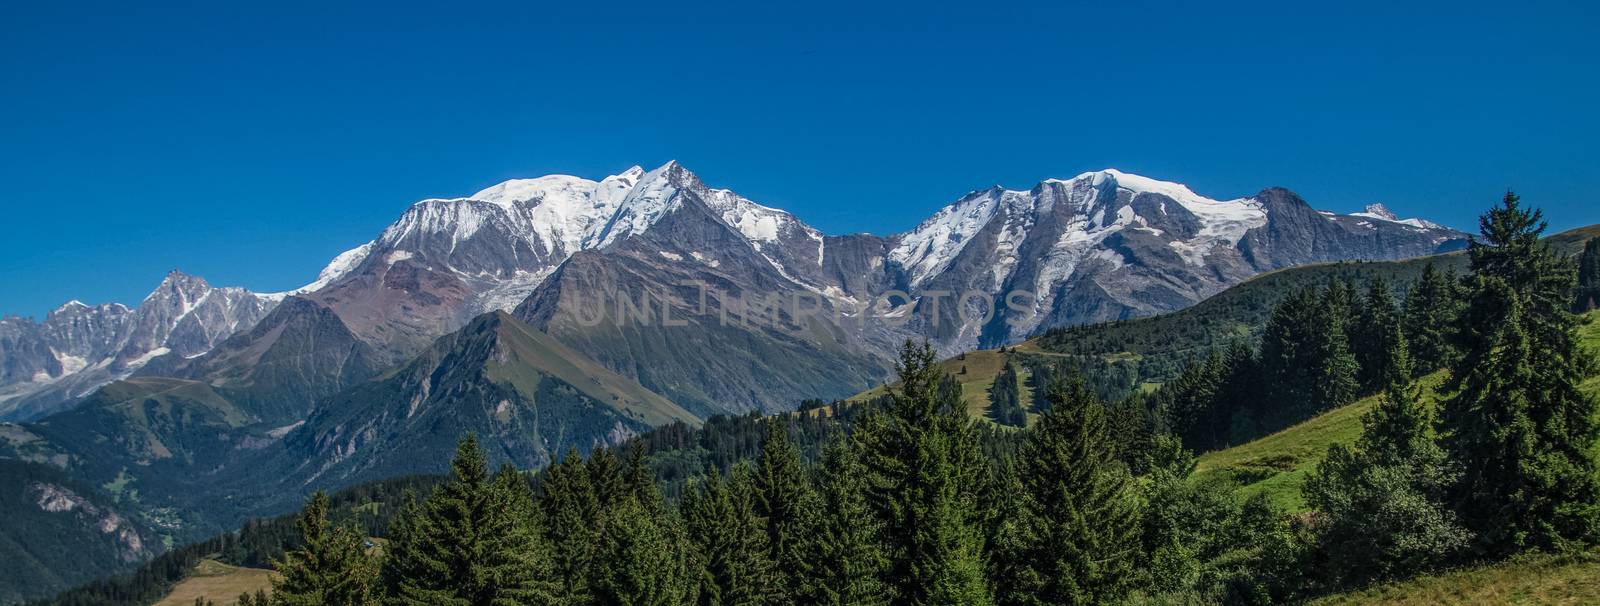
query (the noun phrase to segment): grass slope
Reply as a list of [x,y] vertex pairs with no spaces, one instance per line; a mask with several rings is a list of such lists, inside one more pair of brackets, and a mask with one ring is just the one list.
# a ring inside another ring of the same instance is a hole
[[1600,552],[1561,555],[1533,554],[1494,565],[1460,570],[1323,598],[1311,602],[1309,606],[1352,606],[1356,605],[1417,606],[1444,604],[1571,605],[1600,603]]
[[258,590],[271,590],[271,579],[277,575],[270,570],[232,566],[212,559],[200,561],[189,576],[175,585],[167,595],[153,606],[192,606],[199,597],[220,606],[234,606],[239,595],[247,592],[253,594]]

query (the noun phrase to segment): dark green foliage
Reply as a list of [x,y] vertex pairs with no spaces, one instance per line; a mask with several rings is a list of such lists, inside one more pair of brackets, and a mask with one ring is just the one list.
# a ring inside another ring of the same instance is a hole
[[1353,401],[1358,393],[1357,364],[1350,351],[1345,327],[1348,317],[1349,286],[1336,279],[1324,289],[1303,289],[1287,297],[1274,311],[1265,328],[1258,363],[1266,389],[1258,403],[1256,419],[1264,432],[1279,429],[1327,410]]
[[1574,298],[1574,311],[1580,313],[1600,308],[1600,238],[1593,238],[1588,241],[1579,257],[1578,268]]
[[1540,211],[1522,208],[1516,195],[1508,193],[1502,204],[1480,217],[1481,240],[1474,240],[1469,249],[1472,265],[1468,301],[1457,332],[1461,357],[1452,370],[1452,395],[1444,404],[1442,418],[1446,448],[1463,473],[1454,490],[1454,503],[1463,522],[1478,534],[1478,547],[1486,554],[1501,555],[1529,548],[1556,549],[1594,540],[1600,511],[1600,489],[1592,452],[1597,435],[1594,402],[1577,389],[1592,370],[1593,363],[1581,355],[1576,339],[1576,319],[1570,312],[1575,271],[1570,260],[1538,240],[1545,226]]
[[1268,604],[1284,601],[1298,590],[1301,554],[1300,543],[1282,516],[1262,494],[1239,504],[1232,484],[1222,478],[1190,479],[1196,462],[1192,455],[1178,447],[1175,439],[1162,436],[1157,451],[1166,453],[1143,484],[1145,497],[1141,538],[1145,564],[1143,593],[1162,598],[1158,603],[1191,603]]
[[377,562],[366,550],[366,537],[351,524],[331,525],[328,518],[329,500],[326,494],[319,491],[309,499],[297,522],[302,546],[287,553],[273,565],[279,576],[273,583],[273,599],[282,606],[365,606],[377,604],[379,595]]
[[1406,294],[1402,321],[1405,337],[1408,343],[1415,374],[1419,376],[1446,367],[1453,358],[1452,332],[1459,314],[1460,302],[1454,271],[1440,272],[1430,262]]
[[798,447],[790,440],[784,424],[770,423],[754,475],[755,497],[754,508],[756,516],[763,518],[770,560],[774,565],[781,597],[786,604],[794,602],[798,593],[799,580],[793,576],[805,567],[807,556],[804,547],[805,539],[817,530],[819,504],[802,461]]
[[1151,398],[1135,394],[1125,398],[1108,407],[1108,433],[1113,445],[1116,458],[1124,464],[1136,475],[1145,475],[1150,468],[1154,445],[1153,441],[1159,436],[1160,421],[1151,407]]
[[685,530],[693,547],[699,575],[697,591],[700,604],[708,606],[765,604],[776,601],[782,594],[778,572],[772,559],[765,522],[756,512],[757,491],[748,465],[738,465],[726,481],[716,472],[703,480],[698,488],[686,494],[682,506]]
[[1375,393],[1389,384],[1384,374],[1388,367],[1384,356],[1397,345],[1393,342],[1401,336],[1401,315],[1386,279],[1378,278],[1369,283],[1368,291],[1351,315],[1349,329],[1349,345],[1358,367],[1357,381],[1361,394]]
[[597,550],[597,560],[607,565],[598,567],[592,584],[596,604],[600,606],[675,606],[694,603],[698,575],[692,564],[691,548],[679,526],[664,510],[644,504],[633,498],[627,498],[609,507],[606,528]]
[[586,464],[591,484],[597,500],[602,508],[608,508],[624,499],[629,491],[620,461],[615,452],[609,449],[597,449],[591,456]]
[[802,541],[803,555],[799,578],[794,587],[797,604],[820,606],[882,606],[890,603],[890,587],[884,579],[890,563],[879,542],[881,525],[874,517],[866,502],[864,469],[846,440],[837,437],[825,446],[818,472],[820,500],[814,532]]
[[437,488],[421,505],[410,509],[396,525],[383,562],[383,574],[388,596],[386,603],[412,605],[453,604],[478,606],[540,604],[554,603],[557,592],[548,555],[533,519],[534,508],[527,482],[510,469],[490,476],[484,456],[471,434],[461,440],[452,468],[451,479]]
[[1018,456],[1017,473],[1022,487],[1018,522],[1015,585],[1001,588],[1006,603],[1033,604],[1102,604],[1116,601],[1131,588],[1139,553],[1139,522],[1133,482],[1126,469],[1116,460],[1107,429],[1105,409],[1079,380],[1060,379],[1048,388],[1052,405],[1027,437]]
[[593,598],[589,583],[602,520],[600,508],[588,472],[574,447],[564,458],[547,469],[541,476],[542,497],[539,502],[545,521],[545,542],[551,549],[554,577],[559,583],[557,594],[561,604],[586,604]]
[[1387,384],[1377,406],[1363,418],[1364,430],[1353,449],[1335,443],[1303,489],[1307,501],[1317,513],[1315,519],[1316,542],[1326,562],[1316,568],[1332,587],[1355,587],[1376,581],[1400,578],[1446,564],[1464,548],[1470,537],[1443,500],[1445,490],[1454,477],[1443,452],[1432,436],[1433,416],[1410,377],[1411,370],[1403,337],[1395,327],[1381,375]]
[[1181,437],[1185,447],[1198,451],[1211,450],[1227,443],[1231,414],[1226,408],[1229,403],[1217,397],[1226,370],[1222,356],[1213,351],[1206,357],[1188,365],[1180,375],[1162,388],[1158,405],[1167,412],[1169,426]]
[[990,407],[989,414],[996,423],[1013,427],[1024,427],[1027,422],[1027,414],[1021,403],[1021,380],[1015,363],[1008,359],[989,390]]
[[901,381],[884,407],[859,419],[856,429],[867,483],[867,501],[883,526],[882,538],[891,562],[890,579],[900,604],[984,604],[991,599],[985,578],[983,516],[978,507],[981,489],[987,482],[988,462],[984,461],[956,384],[939,371],[931,346],[905,343],[898,368]]

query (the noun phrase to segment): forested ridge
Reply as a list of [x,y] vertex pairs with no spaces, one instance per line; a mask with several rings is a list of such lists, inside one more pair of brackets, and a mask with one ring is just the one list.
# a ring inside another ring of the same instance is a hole
[[[472,436],[463,436],[446,480],[395,482],[370,495],[313,496],[302,513],[169,554],[171,570],[189,562],[173,554],[226,554],[234,562],[273,565],[281,575],[270,594],[239,596],[242,604],[1057,604],[1284,603],[1530,552],[1581,553],[1600,539],[1600,479],[1596,467],[1596,400],[1579,386],[1596,372],[1594,352],[1583,351],[1575,336],[1599,250],[1592,244],[1575,260],[1541,243],[1542,217],[1510,194],[1481,218],[1480,232],[1458,269],[1422,264],[1410,281],[1332,279],[1298,285],[1268,307],[1260,337],[1216,341],[1189,356],[1177,376],[1153,391],[1106,402],[1077,366],[1040,364],[1029,373],[1034,402],[1022,402],[1019,370],[1008,365],[991,393],[990,424],[973,418],[928,346],[907,342],[888,394],[862,403],[815,404],[831,414],[716,418],[702,427],[668,426],[584,459],[574,451],[537,474],[490,464]],[[1254,439],[1367,395],[1379,394],[1354,444],[1334,444],[1303,489],[1307,512],[1284,512],[1262,495],[1240,501],[1227,483],[1194,479],[1195,454]],[[60,603],[145,603],[145,598],[94,601],[121,591],[115,582],[64,595]],[[1437,409],[1422,400],[1416,378],[1441,371],[1448,377]],[[368,535],[388,538],[380,549],[367,544]]]

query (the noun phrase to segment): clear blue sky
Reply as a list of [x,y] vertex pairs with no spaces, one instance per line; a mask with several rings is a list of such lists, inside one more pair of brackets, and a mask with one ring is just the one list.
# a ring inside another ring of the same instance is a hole
[[1599,222],[1600,16],[1590,3],[1219,2],[1139,3],[1105,1],[1037,7],[985,1],[959,5],[748,1],[715,6],[673,2],[411,6],[399,1],[330,9],[322,3],[3,3],[0,14],[0,312],[39,316],[69,298],[136,303],[171,267],[265,292],[307,283],[335,253],[370,239],[417,198],[464,195],[503,179],[559,172],[597,178],[639,164],[652,167],[675,157],[710,183],[786,209],[827,232],[899,232],[967,191],[998,183],[1015,188],[1106,166],[1180,182],[1213,197],[1243,196],[1275,184],[1290,187],[1321,208],[1350,212],[1374,200],[1463,229],[1508,186],[1546,209],[1557,229]]

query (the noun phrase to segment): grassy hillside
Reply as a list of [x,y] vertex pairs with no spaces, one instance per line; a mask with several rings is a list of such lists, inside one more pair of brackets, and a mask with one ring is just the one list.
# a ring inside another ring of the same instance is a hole
[[233,606],[241,593],[254,593],[258,590],[270,591],[272,578],[276,576],[273,572],[263,569],[232,566],[212,559],[201,560],[187,577],[175,585],[170,592],[153,606],[192,606],[198,597],[222,606]]
[[[1336,442],[1352,443],[1361,433],[1361,417],[1378,402],[1374,396],[1323,414],[1294,426],[1255,441],[1227,449],[1204,454],[1199,459],[1197,475],[1226,477],[1237,483],[1244,494],[1266,491],[1276,504],[1292,511],[1304,509],[1300,488],[1306,477],[1322,459],[1329,445]],[[1585,315],[1579,330],[1581,342],[1593,352],[1600,353],[1600,311]],[[1444,380],[1444,373],[1437,373],[1421,380],[1425,401],[1436,401],[1436,390]],[[1583,383],[1586,393],[1600,396],[1600,375]]]
[[1534,554],[1495,565],[1461,570],[1319,599],[1311,602],[1310,606],[1420,606],[1440,604],[1500,604],[1533,606],[1538,605],[1571,605],[1600,603],[1600,553],[1591,552],[1582,554],[1560,555]]

